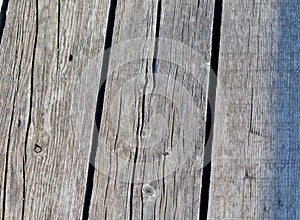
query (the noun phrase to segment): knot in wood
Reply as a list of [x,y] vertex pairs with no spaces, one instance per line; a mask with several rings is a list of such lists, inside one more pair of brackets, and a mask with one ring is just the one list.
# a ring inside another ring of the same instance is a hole
[[143,194],[148,195],[146,196],[151,196],[155,195],[155,191],[154,187],[148,184],[147,184],[143,186],[142,190]]
[[38,154],[42,152],[43,149],[42,148],[39,144],[36,143],[34,148],[34,152]]
[[151,135],[151,130],[149,129],[143,129],[142,133],[142,137],[145,138],[152,136]]

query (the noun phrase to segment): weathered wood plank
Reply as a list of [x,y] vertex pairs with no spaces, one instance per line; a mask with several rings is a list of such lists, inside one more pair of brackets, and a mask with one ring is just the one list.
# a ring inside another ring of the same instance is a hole
[[[103,112],[98,142],[92,198],[90,210],[90,219],[194,219],[199,218],[200,210],[200,198],[203,150],[205,139],[205,127],[208,77],[209,67],[213,5],[212,1],[199,2],[194,0],[185,2],[165,0],[161,1],[118,1],[116,9],[109,70],[107,78]],[[154,37],[165,38],[155,43]]]
[[[207,164],[203,161],[205,140],[205,129],[207,110],[207,104],[208,84],[210,68],[212,28],[214,5],[214,1],[179,1],[167,0],[162,2],[162,10],[161,23],[159,33],[159,38],[165,38],[174,40],[170,49],[167,42],[159,41],[158,54],[159,57],[157,74],[167,75],[167,80],[160,79],[166,100],[160,98],[154,99],[150,105],[157,109],[164,117],[166,121],[165,134],[166,140],[161,141],[164,151],[171,153],[163,158],[161,163],[162,171],[158,176],[156,192],[158,196],[152,201],[150,200],[154,198],[146,194],[143,198],[143,204],[147,205],[144,210],[145,215],[151,219],[199,219],[200,212],[205,210],[200,210],[201,196],[203,163]],[[186,47],[182,48],[180,44],[174,42],[182,42]],[[165,58],[167,53],[170,53],[170,59]],[[153,129],[157,129],[160,124],[156,124]],[[175,173],[169,173],[169,169]],[[152,218],[151,213],[158,213],[154,214]]]
[[232,0],[224,0],[221,37],[220,62],[217,93],[213,149],[211,184],[209,206],[209,219],[299,219],[299,204],[300,200],[299,175],[300,168],[299,157],[299,103],[300,99],[299,86],[299,53],[300,46],[298,25],[300,8],[298,1],[274,1],[256,0],[252,1]]
[[[0,110],[1,136],[0,140],[1,152],[1,215],[7,219],[81,219],[85,193],[85,188],[96,106],[97,96],[100,80],[101,54],[104,48],[105,31],[109,4],[107,0],[95,1],[27,1],[9,0],[6,22],[0,50],[1,63]],[[96,58],[93,68],[85,67]]]
[[[127,145],[134,144],[136,129],[142,110],[140,95],[132,89],[132,84],[128,86],[124,85],[139,76],[141,80],[141,86],[143,89],[143,83],[146,71],[150,71],[152,65],[151,60],[131,60],[123,66],[115,70],[117,62],[121,63],[125,59],[124,55],[129,55],[146,47],[147,42],[144,38],[155,37],[156,17],[158,5],[157,1],[118,1],[115,10],[115,17],[112,41],[112,45],[122,42],[137,38],[143,39],[140,45],[132,44],[133,50],[126,52],[130,47],[112,49],[111,56],[116,62],[110,61],[109,72],[107,77],[104,104],[101,122],[101,127],[98,144],[98,148],[95,165],[94,185],[90,210],[90,219],[127,219],[133,216],[134,205],[130,204],[136,190],[132,190],[133,167],[136,150]],[[146,50],[142,50],[142,55],[147,55],[151,58],[154,52],[154,42],[150,41]],[[110,152],[115,153],[118,149],[120,158],[117,161]],[[118,111],[121,105],[123,116],[118,116]],[[121,90],[123,98],[119,101],[118,93]],[[131,108],[137,109],[132,112]],[[114,133],[118,131],[118,136]],[[116,180],[113,176],[118,176]],[[115,119],[116,114],[119,118]]]
[[[2,218],[22,218],[23,205],[24,183],[23,174],[25,170],[24,164],[25,158],[25,147],[28,120],[30,105],[30,99],[27,92],[30,91],[30,84],[32,60],[31,57],[33,53],[34,37],[30,36],[34,32],[35,16],[26,16],[26,19],[22,20],[24,16],[35,12],[34,7],[32,7],[12,1],[8,9],[7,14],[8,19],[6,19],[7,26],[12,28],[5,28],[1,43],[1,47],[0,60],[2,61],[0,66],[1,70],[1,85],[0,89],[1,105],[1,138],[0,138],[2,150],[1,151],[1,199],[2,203],[1,208],[1,212]],[[26,27],[28,31],[24,31],[25,27],[24,22],[31,24]],[[30,47],[21,47],[29,44],[33,45]],[[20,70],[21,62],[24,69]],[[23,129],[20,128],[23,123]]]

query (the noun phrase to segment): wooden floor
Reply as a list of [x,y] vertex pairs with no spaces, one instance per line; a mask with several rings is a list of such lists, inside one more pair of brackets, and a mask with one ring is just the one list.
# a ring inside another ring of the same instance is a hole
[[0,22],[0,167],[0,196],[1,200],[0,213],[2,219],[90,219],[95,220],[114,219],[202,219],[224,220],[243,219],[300,219],[300,5],[298,0],[130,0],[76,0],[70,1],[54,0],[0,0],[1,7]]

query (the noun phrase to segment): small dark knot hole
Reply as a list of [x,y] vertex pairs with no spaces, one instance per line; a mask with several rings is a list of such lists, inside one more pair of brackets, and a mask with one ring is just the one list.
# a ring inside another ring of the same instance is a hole
[[36,144],[35,143],[35,148],[34,149],[35,153],[41,153],[42,151],[42,147],[40,145]]
[[72,53],[69,57],[69,61],[70,63],[73,59],[73,57]]

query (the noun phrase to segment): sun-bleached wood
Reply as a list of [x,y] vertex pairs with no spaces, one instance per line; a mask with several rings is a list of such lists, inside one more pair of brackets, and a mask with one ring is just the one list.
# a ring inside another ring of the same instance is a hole
[[[0,51],[0,70],[1,74],[0,91],[0,114],[1,130],[0,135],[1,157],[0,168],[2,173],[0,181],[1,187],[1,198],[0,215],[6,219],[81,219],[84,202],[85,190],[97,98],[100,81],[101,57],[104,47],[105,31],[108,18],[109,1],[50,1],[46,0],[36,1],[31,0],[27,1],[9,0],[6,21]],[[94,60],[93,67],[87,66]],[[94,62],[98,56],[99,62]]]
[[298,1],[274,1],[256,0],[252,1],[232,0],[223,0],[223,9],[220,53],[213,148],[212,169],[208,219],[299,219],[300,215],[299,210],[300,195],[299,180],[300,165],[299,154],[299,139],[300,135],[299,122],[299,103],[300,99],[299,86],[299,51],[300,47],[299,34],[299,16],[300,9]]
[[[160,1],[118,1],[116,9],[110,63],[106,84],[105,98],[95,163],[95,172],[89,217],[95,219],[198,219],[200,214],[200,199],[205,128],[208,78],[209,74],[213,10],[214,6],[212,1],[194,1],[181,2],[170,0]],[[135,55],[142,59],[129,59]],[[155,41],[154,37],[163,39]],[[194,116],[193,120],[187,116]]]
[[[199,219],[202,183],[203,153],[205,142],[205,126],[207,113],[208,91],[210,67],[214,1],[137,0],[119,0],[115,9],[113,0],[88,1],[12,0],[0,0],[0,5],[8,3],[5,22],[0,49],[0,170],[2,174],[0,178],[0,216],[5,219],[82,219],[84,204],[89,212],[89,219]],[[223,10],[218,82],[212,157],[212,172],[208,215],[208,219],[299,219],[300,191],[298,174],[300,170],[299,145],[300,95],[299,90],[300,10],[298,0],[255,0],[251,1],[235,0],[223,0]],[[94,138],[97,95],[105,79],[106,83],[103,112],[98,142]],[[92,190],[91,207],[85,199],[88,170],[90,161],[95,166],[94,181],[88,183],[88,190]],[[104,54],[109,62],[107,77],[102,63]],[[103,52],[105,46],[112,37],[112,50]],[[96,160],[91,159],[91,149],[97,145]],[[109,16],[115,10],[115,17]]]

